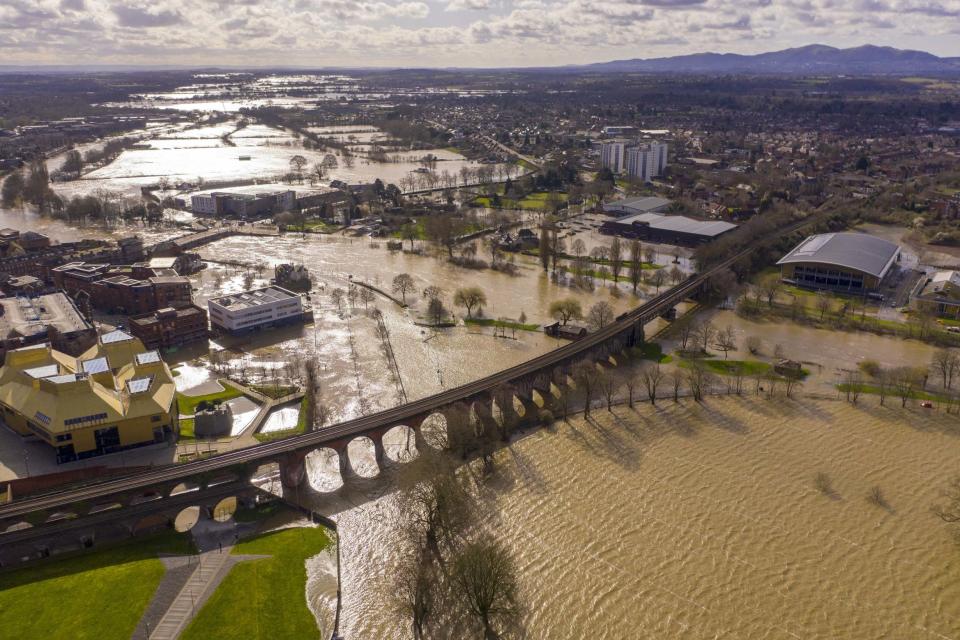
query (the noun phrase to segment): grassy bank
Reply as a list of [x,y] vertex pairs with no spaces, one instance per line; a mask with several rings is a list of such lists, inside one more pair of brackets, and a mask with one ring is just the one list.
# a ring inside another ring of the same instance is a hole
[[499,320],[484,318],[465,318],[463,322],[467,325],[490,327],[496,327],[535,332],[540,330],[540,325],[533,323],[523,323],[506,320]]
[[267,555],[271,557],[238,564],[231,571],[180,637],[184,640],[205,640],[209,638],[247,640],[266,640],[293,638],[314,638],[319,635],[315,618],[307,606],[305,591],[307,578],[304,560],[319,553],[331,543],[323,528],[295,528],[269,533],[239,544],[233,549],[235,554]]
[[643,344],[632,349],[633,353],[640,358],[653,361],[660,364],[666,364],[673,361],[673,357],[664,353],[660,344],[656,342],[644,342]]
[[243,395],[240,391],[231,386],[229,386],[221,381],[221,385],[225,388],[221,391],[199,396],[185,395],[177,392],[178,409],[181,415],[191,415],[195,413],[196,407],[200,402],[223,401],[233,399]]
[[157,553],[193,553],[188,535],[165,533],[150,538],[138,538],[119,546],[60,560],[48,560],[33,566],[0,575],[0,636],[22,640],[125,640],[129,639],[165,572]]
[[302,434],[306,432],[308,425],[307,426],[309,403],[309,398],[307,394],[301,399],[297,425],[294,428],[266,433],[257,433],[253,436],[260,442],[268,442],[280,439]]

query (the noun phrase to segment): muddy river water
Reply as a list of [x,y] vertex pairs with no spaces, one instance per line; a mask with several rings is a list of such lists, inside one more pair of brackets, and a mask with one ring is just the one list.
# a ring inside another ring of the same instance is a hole
[[[517,563],[526,610],[524,626],[528,638],[960,638],[960,556],[945,525],[929,511],[960,455],[960,424],[956,417],[865,404],[859,409],[838,401],[715,398],[702,405],[687,403],[596,412],[590,423],[579,419],[531,434],[498,454],[495,476],[483,490],[481,526],[507,544]],[[341,539],[344,605],[341,632],[353,638],[409,638],[408,626],[390,612],[391,577],[405,520],[388,483],[360,479],[330,493],[316,493],[309,501],[338,520]],[[332,602],[330,571],[315,570],[308,591],[315,604]],[[311,466],[311,484],[329,491],[330,465]],[[814,475],[827,473],[835,491],[830,497],[815,489]],[[880,487],[888,504],[881,508],[865,499],[872,487]]]

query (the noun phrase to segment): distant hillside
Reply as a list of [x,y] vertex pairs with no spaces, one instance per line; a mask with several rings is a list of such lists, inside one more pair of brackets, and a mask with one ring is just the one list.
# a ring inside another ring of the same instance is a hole
[[941,58],[926,52],[868,45],[854,48],[843,49],[822,45],[811,45],[803,47],[752,55],[705,53],[663,58],[620,60],[581,66],[580,69],[603,71],[666,73],[743,74],[792,74],[907,75],[960,75],[960,58]]

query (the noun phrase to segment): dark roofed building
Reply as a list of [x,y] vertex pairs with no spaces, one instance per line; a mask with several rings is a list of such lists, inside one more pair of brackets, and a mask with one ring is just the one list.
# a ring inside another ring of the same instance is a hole
[[728,222],[699,220],[682,216],[671,216],[654,213],[643,213],[628,216],[605,222],[600,229],[601,233],[645,240],[660,243],[689,246],[706,243],[736,228],[738,225]]
[[154,312],[131,317],[129,325],[130,333],[141,340],[148,349],[169,349],[206,339],[208,335],[208,316],[206,310],[193,304],[163,308]]
[[846,232],[821,234],[808,237],[778,261],[783,280],[811,288],[853,292],[873,292],[878,290],[882,282],[900,258],[900,247],[892,242],[866,234]]
[[650,213],[659,213],[666,212],[671,204],[670,200],[658,197],[645,196],[624,199],[608,202],[603,205],[603,211],[609,215],[620,217],[639,214]]

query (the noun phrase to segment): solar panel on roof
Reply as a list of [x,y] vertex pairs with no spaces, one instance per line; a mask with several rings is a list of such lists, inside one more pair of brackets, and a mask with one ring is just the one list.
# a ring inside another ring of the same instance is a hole
[[142,393],[148,391],[152,380],[151,376],[150,377],[134,379],[128,381],[127,386],[130,393]]
[[83,371],[89,374],[93,374],[102,373],[108,371],[109,367],[107,359],[103,357],[87,360],[81,362]]
[[100,338],[102,344],[108,344],[121,342],[131,340],[133,339],[131,335],[119,330],[115,330],[103,335]]
[[160,361],[160,357],[158,352],[155,350],[138,354],[137,354],[135,358],[138,365],[148,364],[155,363]]
[[45,378],[59,374],[59,367],[55,364],[51,364],[24,370],[24,373],[29,376],[36,379]]

